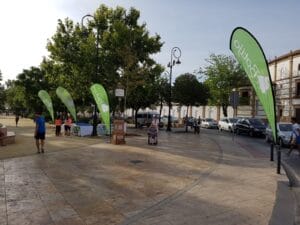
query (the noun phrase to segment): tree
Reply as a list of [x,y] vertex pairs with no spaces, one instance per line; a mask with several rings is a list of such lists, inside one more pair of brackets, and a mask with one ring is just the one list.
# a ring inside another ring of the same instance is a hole
[[165,103],[169,102],[169,96],[170,98],[169,91],[170,87],[169,83],[168,78],[160,77],[158,83],[158,100],[157,104],[161,105],[160,106],[159,115],[159,121],[160,123],[161,116],[163,105],[163,103]]
[[[121,7],[117,7],[114,9],[101,5],[94,14],[92,19],[87,22],[86,25],[76,24],[69,19],[59,20],[58,27],[56,33],[48,43],[47,48],[50,53],[49,57],[45,58],[42,65],[46,72],[46,76],[49,82],[58,86],[60,85],[68,89],[75,102],[84,105],[92,101],[91,94],[89,88],[94,83],[99,83],[103,85],[109,93],[113,92],[120,82],[126,88],[128,100],[128,105],[131,105],[130,101],[136,96],[135,90],[145,86],[145,81],[152,84],[162,71],[155,69],[160,67],[150,56],[160,51],[162,44],[158,35],[150,36],[145,23],[140,25],[138,22],[140,15],[139,11],[133,8],[128,11]],[[97,45],[96,47],[97,33],[99,36],[99,58],[97,58]],[[116,100],[110,99],[114,110]],[[98,67],[99,74],[95,74]]]
[[210,95],[209,103],[218,106],[222,106],[224,116],[227,117],[227,108],[229,105],[229,97],[234,88],[237,88],[242,86],[246,86],[250,85],[249,80],[241,66],[232,56],[220,55],[211,54],[209,58],[205,60],[210,64],[203,69],[200,69],[199,73],[205,75],[206,79],[205,84],[209,87]]
[[[181,105],[183,105],[187,106],[187,110],[186,119],[188,116],[188,110],[189,106],[204,105],[206,105],[209,96],[209,92],[208,89],[205,84],[201,83],[198,81],[196,76],[192,74],[187,73],[182,75],[181,75],[176,78],[173,89],[172,88],[173,101],[177,102]],[[187,128],[186,126],[186,130],[187,132]]]
[[26,110],[27,113],[32,113],[37,110],[44,106],[43,105],[38,96],[38,92],[42,89],[46,89],[50,86],[45,78],[45,74],[40,68],[36,67],[31,67],[30,69],[26,69],[18,75],[16,80],[10,81],[10,80],[6,83],[7,89],[6,88],[7,102],[10,107],[15,113],[19,113]]
[[6,83],[7,89],[5,90],[6,94],[6,102],[11,110],[16,113],[23,112],[25,111],[26,107],[26,99],[25,88],[21,86],[17,85],[16,86],[16,81],[8,80]]
[[[156,65],[150,67],[140,68],[135,71],[135,76],[132,77],[133,81],[129,83],[127,88],[128,92],[127,101],[127,105],[134,110],[135,114],[135,119],[137,118],[137,114],[139,109],[149,107],[153,104],[157,103],[157,99],[159,98],[159,76],[163,70],[160,65]],[[137,127],[137,120],[136,125]]]
[[[5,108],[5,92],[4,85],[3,85],[0,83],[0,111],[4,110]],[[0,70],[0,82],[2,81],[2,74]]]

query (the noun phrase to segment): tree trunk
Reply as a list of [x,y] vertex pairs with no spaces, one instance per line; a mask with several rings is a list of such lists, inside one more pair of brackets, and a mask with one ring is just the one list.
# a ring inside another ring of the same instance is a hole
[[228,105],[226,104],[222,104],[222,108],[224,117],[228,117],[228,114],[227,109]]
[[185,132],[188,132],[188,112],[189,106],[187,106],[186,120],[186,128]]
[[139,108],[138,108],[136,109],[135,110],[135,128],[138,128],[137,120],[137,116]]
[[160,102],[160,106],[159,115],[159,122],[161,122],[161,116],[163,104],[163,100],[161,98]]

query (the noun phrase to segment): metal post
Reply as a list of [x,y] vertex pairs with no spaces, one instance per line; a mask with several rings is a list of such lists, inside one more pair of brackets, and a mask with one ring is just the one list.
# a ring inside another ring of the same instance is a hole
[[281,164],[281,151],[278,147],[277,152],[277,174],[280,174]]
[[[171,50],[171,59],[169,63],[168,62],[168,67],[170,67],[169,80],[170,80],[169,89],[169,95],[168,104],[169,108],[168,115],[168,122],[166,131],[171,131],[171,112],[172,102],[171,104],[172,98],[172,69],[175,64],[179,64],[181,63],[179,59],[181,56],[181,52],[180,48],[176,47],[173,47]],[[176,55],[176,52],[178,52],[178,55]],[[175,59],[172,58],[174,57]]]
[[[81,20],[81,25],[83,28],[83,22],[84,18],[90,17],[94,19],[97,27],[96,42],[96,63],[95,69],[96,73],[95,74],[95,78],[93,80],[94,83],[96,83],[96,80],[99,76],[99,38],[99,28],[95,17],[89,14],[88,14],[84,16],[83,16]],[[93,125],[92,136],[97,136],[97,108],[95,103],[95,106],[93,114]]]
[[168,122],[166,131],[171,131],[171,109],[172,105],[171,101],[172,95],[172,82],[171,84],[172,80],[172,66],[170,66],[169,81],[170,81],[169,84],[169,95],[168,108],[169,106],[168,113]]
[[274,161],[274,146],[273,141],[270,146],[270,161]]

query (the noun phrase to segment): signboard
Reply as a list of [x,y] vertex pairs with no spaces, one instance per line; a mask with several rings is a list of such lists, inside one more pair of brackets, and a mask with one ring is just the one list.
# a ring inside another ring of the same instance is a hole
[[239,92],[237,91],[233,91],[230,95],[230,100],[229,98],[230,104],[233,108],[236,108],[239,104]]
[[124,89],[116,89],[115,92],[115,96],[118,97],[124,97]]

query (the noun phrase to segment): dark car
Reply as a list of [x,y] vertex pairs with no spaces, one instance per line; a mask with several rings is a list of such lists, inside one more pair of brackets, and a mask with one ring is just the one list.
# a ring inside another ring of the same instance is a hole
[[254,118],[244,118],[238,120],[235,126],[235,131],[237,134],[244,133],[249,135],[250,136],[264,136],[266,128],[264,124],[260,119]]

